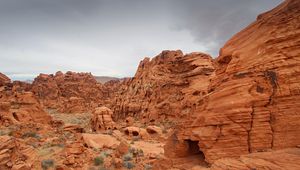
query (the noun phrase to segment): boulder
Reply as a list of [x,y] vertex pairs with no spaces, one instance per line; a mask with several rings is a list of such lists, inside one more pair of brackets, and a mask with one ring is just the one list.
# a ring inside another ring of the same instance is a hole
[[111,130],[116,129],[116,125],[114,121],[112,119],[113,112],[108,108],[106,107],[99,107],[94,109],[93,114],[91,120],[91,124],[92,130],[97,132],[105,130]]
[[84,131],[84,130],[80,125],[76,124],[65,124],[63,128],[64,131],[68,131],[74,133],[83,133]]
[[120,143],[117,139],[109,135],[99,134],[82,134],[82,139],[84,144],[85,144],[89,147],[97,149],[108,148],[116,148]]

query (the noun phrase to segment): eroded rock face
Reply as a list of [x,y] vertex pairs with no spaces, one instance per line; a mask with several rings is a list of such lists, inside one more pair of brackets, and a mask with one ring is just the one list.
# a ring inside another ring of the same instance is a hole
[[0,86],[6,85],[5,84],[10,82],[10,79],[5,75],[0,72]]
[[119,119],[131,116],[143,121],[148,122],[160,121],[168,119],[175,119],[187,117],[192,113],[196,102],[200,102],[201,96],[207,95],[210,78],[214,73],[214,70],[212,64],[212,60],[209,55],[201,53],[193,53],[185,55],[179,50],[177,51],[164,51],[160,54],[151,60],[147,58],[140,62],[137,72],[133,79],[126,79],[121,82],[119,86],[119,90],[115,95],[111,107],[114,112],[114,118]]
[[29,170],[32,168],[32,164],[37,160],[37,156],[35,151],[33,147],[25,144],[22,140],[16,139],[12,137],[8,136],[0,136],[0,169],[6,170],[11,169],[20,169]]
[[300,72],[300,1],[294,0],[288,0],[276,8],[269,12],[260,15],[255,22],[229,40],[221,50],[220,55],[215,61],[216,74],[211,80],[209,87],[209,93],[203,98],[201,103],[198,103],[195,110],[181,127],[176,135],[179,140],[188,140],[197,141],[199,146],[200,150],[204,152],[206,160],[211,163],[220,158],[227,157],[237,157],[242,154],[298,146],[300,141]]
[[98,83],[93,76],[89,73],[80,73],[68,72],[64,75],[62,72],[58,72],[54,75],[40,74],[34,81],[32,85],[32,90],[35,94],[47,108],[51,108],[58,109],[58,111],[65,113],[79,113],[92,111],[96,107],[103,101],[102,98],[103,98],[102,85]]
[[112,119],[113,112],[108,108],[106,107],[97,107],[99,108],[95,108],[93,112],[93,116],[91,120],[91,126],[93,131],[99,132],[105,130],[111,130],[116,129],[116,125],[114,121]]
[[32,92],[26,91],[24,90],[23,86],[18,83],[11,83],[7,82],[6,84],[0,87],[0,126],[8,126],[14,124],[36,122],[40,123],[47,124],[51,121],[51,117],[45,112],[39,102],[33,94]]
[[239,170],[244,169],[242,170],[263,169],[295,169],[295,170],[300,168],[300,166],[298,162],[300,161],[300,149],[298,148],[293,148],[291,149],[285,149],[276,151],[255,153],[247,155],[244,155],[238,158],[239,159],[226,158],[218,160],[214,163],[210,169],[211,170],[225,170],[223,169]]

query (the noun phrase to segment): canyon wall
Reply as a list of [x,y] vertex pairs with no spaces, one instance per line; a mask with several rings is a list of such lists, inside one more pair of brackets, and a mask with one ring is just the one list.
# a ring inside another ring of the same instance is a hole
[[[189,147],[189,142],[193,141],[197,142],[200,150],[204,153],[206,161],[211,163],[220,158],[227,157],[237,157],[244,154],[266,151],[272,149],[280,149],[290,147],[294,147],[300,144],[300,50],[300,1],[294,0],[288,0],[269,12],[259,15],[256,21],[230,39],[220,51],[220,56],[214,60],[215,76],[213,76],[209,85],[208,93],[200,104],[197,104],[196,108],[192,115],[181,125],[173,138],[169,144],[172,146],[166,146],[166,153],[172,156],[180,155],[185,151],[183,147]],[[182,150],[175,150],[177,144],[183,146]],[[202,83],[200,79],[198,82]]]

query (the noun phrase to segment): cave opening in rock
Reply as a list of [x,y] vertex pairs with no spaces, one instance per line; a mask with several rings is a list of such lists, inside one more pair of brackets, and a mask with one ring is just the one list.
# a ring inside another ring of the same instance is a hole
[[134,136],[139,136],[139,133],[137,131],[133,131],[132,134]]
[[14,111],[12,114],[15,120],[20,121],[18,116]]
[[157,132],[155,130],[151,129],[146,129],[146,131],[150,134],[157,134]]
[[205,160],[205,156],[198,144],[199,142],[200,141],[186,140],[184,141],[187,142],[188,146],[188,155],[191,156],[197,156],[201,162],[201,164],[205,165],[207,164]]

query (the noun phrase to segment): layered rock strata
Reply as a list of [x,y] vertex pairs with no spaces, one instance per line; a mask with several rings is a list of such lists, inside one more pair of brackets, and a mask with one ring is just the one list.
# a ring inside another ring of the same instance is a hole
[[145,122],[156,122],[170,119],[171,120],[186,118],[192,113],[195,106],[195,103],[200,102],[201,97],[208,93],[208,87],[210,79],[214,74],[214,70],[212,64],[212,59],[209,55],[201,53],[193,53],[185,55],[179,50],[177,51],[164,51],[160,54],[152,59],[146,58],[140,62],[138,69],[134,77],[130,79],[126,79],[119,83],[119,89],[116,93],[111,106],[113,110],[115,119],[119,119],[131,116],[137,118]]
[[300,74],[300,1],[294,0],[288,0],[283,3],[274,9],[258,16],[256,21],[230,39],[220,51],[220,55],[214,62],[216,71],[209,84],[209,88],[208,93],[196,107],[195,111],[191,115],[180,127],[175,136],[174,140],[183,141],[190,141],[197,142],[200,151],[204,153],[206,161],[211,163],[218,159],[225,157],[237,157],[243,154],[266,151],[272,149],[280,149],[290,147],[294,147],[300,144]]

